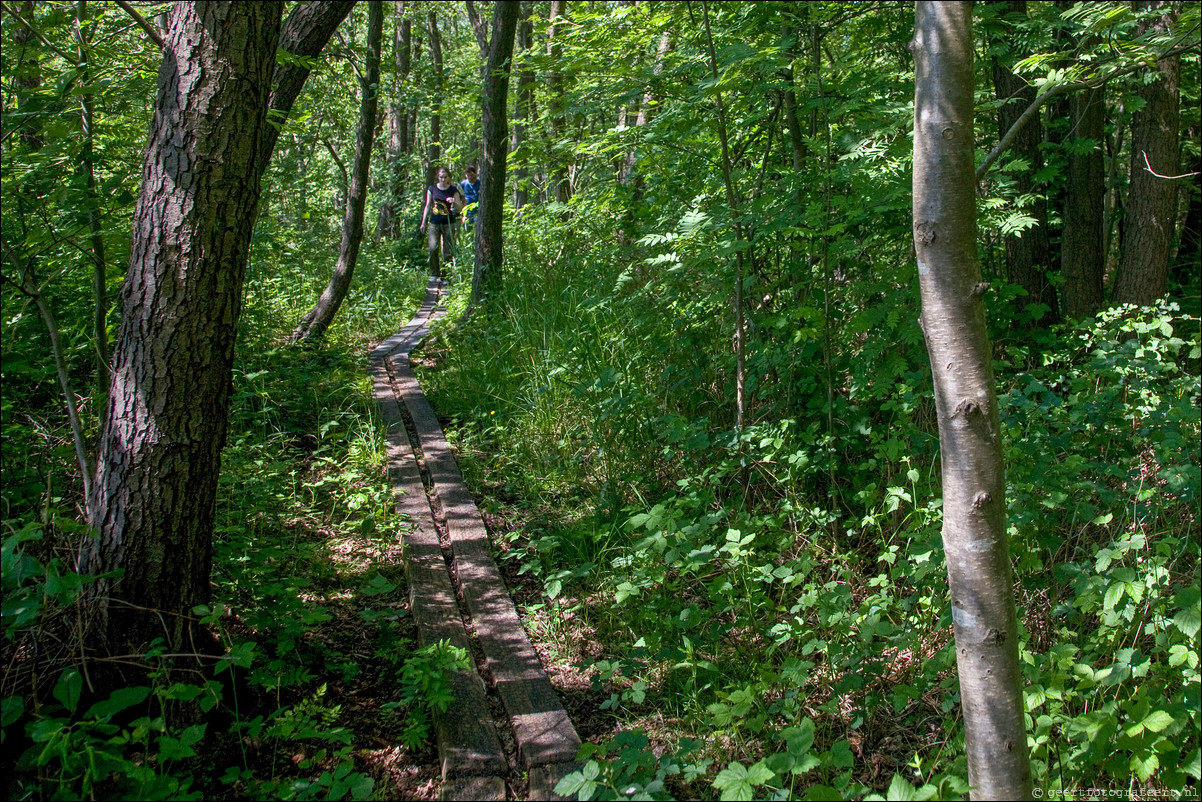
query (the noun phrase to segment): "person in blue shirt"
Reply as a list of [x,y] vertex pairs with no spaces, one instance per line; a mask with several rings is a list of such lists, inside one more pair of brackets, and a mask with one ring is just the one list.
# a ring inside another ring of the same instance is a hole
[[481,182],[478,178],[475,166],[468,166],[465,170],[465,179],[459,185],[463,194],[465,207],[469,207],[466,212],[466,225],[474,231],[474,225],[478,210],[476,206],[479,202]]

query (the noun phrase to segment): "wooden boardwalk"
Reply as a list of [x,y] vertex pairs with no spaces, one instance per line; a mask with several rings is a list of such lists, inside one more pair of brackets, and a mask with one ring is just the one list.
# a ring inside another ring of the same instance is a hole
[[[387,428],[388,470],[399,512],[408,520],[405,555],[411,607],[423,645],[444,639],[474,655],[471,670],[459,672],[452,680],[453,700],[445,713],[435,713],[435,727],[443,782],[441,799],[506,800],[506,778],[525,772],[529,779],[528,800],[560,799],[552,791],[559,779],[574,768],[580,740],[519,620],[509,592],[493,560],[488,535],[478,508],[463,484],[462,476],[435,415],[412,372],[409,355],[445,311],[439,306],[440,286],[432,279],[422,306],[411,322],[371,352],[370,365],[375,397]],[[490,710],[490,699],[498,699],[506,720],[498,722]],[[502,746],[502,740],[517,744],[512,763]]]

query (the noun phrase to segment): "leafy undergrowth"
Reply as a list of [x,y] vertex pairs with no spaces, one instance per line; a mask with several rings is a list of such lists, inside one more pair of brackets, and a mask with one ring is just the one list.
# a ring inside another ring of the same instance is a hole
[[[542,219],[515,234],[505,293],[489,314],[475,314],[430,346],[423,380],[457,447],[469,483],[489,517],[530,628],[585,736],[584,765],[559,790],[580,798],[954,798],[967,796],[966,765],[941,542],[937,437],[912,290],[892,288],[889,305],[870,306],[839,324],[853,331],[853,344],[822,355],[820,309],[780,310],[781,344],[765,323],[747,351],[760,383],[746,429],[735,435],[728,403],[732,364],[718,311],[701,301],[708,246],[700,234],[690,263],[684,233],[672,242],[686,272],[626,269],[614,253],[611,274],[601,268],[606,231],[591,231],[583,210],[574,224]],[[1115,310],[1027,346],[999,345],[996,366],[1008,465],[1009,528],[1014,561],[1035,784],[1049,794],[1107,787],[1152,795],[1199,780],[1199,320],[1172,307]],[[822,392],[832,375],[839,393]]]
[[[444,644],[418,650],[416,629],[409,612],[401,552],[401,527],[385,479],[382,435],[365,368],[368,343],[391,333],[411,314],[425,285],[418,272],[388,269],[370,249],[359,269],[360,295],[347,301],[357,312],[341,319],[324,343],[299,348],[281,345],[308,300],[308,289],[250,296],[235,372],[228,446],[224,452],[213,559],[213,604],[192,611],[219,646],[217,659],[167,655],[157,644],[139,661],[143,679],[98,700],[88,693],[88,665],[75,659],[68,645],[36,640],[38,631],[70,631],[72,604],[83,581],[70,570],[72,545],[82,530],[67,514],[50,509],[34,519],[8,521],[4,545],[5,665],[3,688],[5,791],[8,798],[266,799],[436,798],[440,776],[429,727],[430,708],[446,699],[446,675],[466,657]],[[251,285],[258,269],[280,281],[289,264],[252,265]]]

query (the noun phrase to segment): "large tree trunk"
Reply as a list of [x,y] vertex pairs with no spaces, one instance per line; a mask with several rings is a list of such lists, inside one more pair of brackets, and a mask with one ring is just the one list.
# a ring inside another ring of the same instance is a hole
[[136,211],[130,265],[123,293],[123,314],[113,361],[113,380],[106,425],[102,433],[92,507],[98,538],[85,541],[81,570],[98,575],[123,568],[120,579],[101,578],[91,589],[92,638],[135,651],[162,636],[172,651],[187,647],[188,610],[208,601],[214,509],[221,450],[225,438],[234,343],[246,260],[258,203],[261,173],[259,160],[283,5],[273,2],[195,2],[174,5],[158,78],[159,89]]
[[[1161,177],[1177,175],[1179,165],[1179,111],[1178,90],[1179,56],[1158,61],[1159,77],[1140,91],[1146,105],[1135,114],[1132,124],[1130,179],[1123,222],[1120,260],[1114,284],[1112,300],[1117,303],[1150,304],[1166,293],[1176,214],[1176,181]],[[1169,6],[1162,0],[1138,0],[1135,5],[1142,10]],[[1167,33],[1172,17],[1166,14],[1150,27]]]
[[363,234],[363,225],[375,120],[378,103],[378,90],[383,19],[383,0],[369,0],[369,11],[366,62],[361,85],[361,106],[353,160],[349,178],[348,195],[344,213],[343,232],[338,259],[332,276],[314,308],[304,316],[292,335],[293,342],[319,337],[328,329],[348,292],[356,265]]
[[1103,304],[1105,196],[1104,133],[1105,111],[1104,87],[1080,91],[1070,97],[1070,136],[1063,215],[1062,254],[1063,296],[1067,317],[1078,318],[1092,316]]
[[481,193],[477,223],[476,256],[472,281],[471,304],[476,306],[498,296],[502,286],[502,224],[508,147],[507,106],[509,75],[516,25],[521,5],[513,2],[499,2],[494,5],[494,12],[487,64],[487,79],[483,88],[482,111],[483,149],[480,167]]
[[917,2],[914,50],[916,72],[913,189],[913,223],[922,301],[921,319],[931,362],[940,438],[943,496],[943,540],[948,570],[972,799],[1018,800],[1032,797],[1018,658],[1018,635],[1005,518],[1005,485],[999,417],[976,246],[973,111],[973,58],[970,2],[931,2]]
[[[1029,171],[1014,173],[1016,197],[1031,196],[1036,198],[1025,211],[1036,221],[1031,227],[1017,234],[1005,238],[1007,278],[1027,291],[1026,303],[1046,305],[1049,310],[1039,322],[1046,324],[1057,322],[1060,316],[1056,293],[1047,275],[1052,259],[1047,226],[1047,203],[1034,185],[1033,176],[1043,166],[1039,148],[1043,135],[1040,120],[1036,116],[1020,131],[1012,146],[1016,154],[1030,163]],[[1014,74],[1006,64],[996,57],[993,63],[993,76],[997,98],[1002,104],[998,112],[999,138],[1005,135],[1035,99],[1035,89],[1025,80]],[[1002,4],[1009,14],[1027,16],[1026,0],[1009,0]]]
[[209,599],[212,529],[221,448],[224,442],[243,277],[261,183],[278,131],[267,123],[268,108],[285,119],[308,73],[303,67],[276,65],[276,43],[298,56],[316,56],[353,2],[305,2],[296,7],[280,33],[280,2],[198,2],[175,4],[171,13],[152,131],[144,159],[142,188],[136,210],[130,264],[122,295],[123,316],[113,355],[113,376],[89,511],[97,537],[86,540],[80,552],[81,572],[102,575],[123,571],[120,579],[106,578],[89,585],[86,623],[92,644],[134,654],[156,637],[164,637],[172,650],[187,648],[190,609]]

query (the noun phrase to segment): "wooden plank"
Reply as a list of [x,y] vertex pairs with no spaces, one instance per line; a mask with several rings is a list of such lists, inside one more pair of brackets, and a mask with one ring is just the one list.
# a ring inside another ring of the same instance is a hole
[[507,589],[493,559],[488,534],[477,506],[464,486],[460,472],[435,415],[412,373],[406,354],[395,353],[388,359],[395,381],[394,386],[414,424],[434,491],[442,504],[459,584],[499,695],[512,724],[522,761],[526,768],[574,760],[581,744],[568,716],[542,668],[540,660],[523,629]]
[[[460,648],[469,649],[469,642],[443,556],[430,507],[387,370],[385,356],[400,349],[407,354],[426,332],[437,295],[429,291],[419,315],[397,335],[381,344],[372,354],[370,362],[374,397],[379,407],[387,433],[388,474],[399,511],[410,526],[404,536],[406,573],[412,610],[422,645],[445,640]],[[473,662],[471,670],[458,672],[451,677],[452,699],[445,712],[434,711],[435,732],[443,778],[452,779],[472,775],[505,775],[509,769],[488,706],[485,689]],[[504,784],[500,777],[472,776],[470,795],[455,798],[504,799]],[[500,796],[488,796],[485,792],[500,785]]]
[[506,799],[505,783],[500,777],[465,777],[447,780],[443,782],[439,795],[440,800],[454,801],[462,800],[469,802],[476,800],[491,802],[495,801],[499,802]]
[[529,782],[528,799],[532,802],[559,802],[573,799],[573,797],[563,796],[555,793],[554,789],[560,780],[571,772],[580,770],[582,764],[577,761],[549,764],[529,769]]

